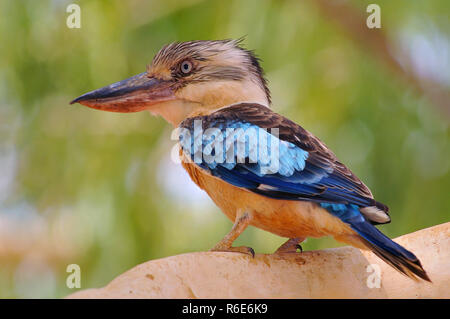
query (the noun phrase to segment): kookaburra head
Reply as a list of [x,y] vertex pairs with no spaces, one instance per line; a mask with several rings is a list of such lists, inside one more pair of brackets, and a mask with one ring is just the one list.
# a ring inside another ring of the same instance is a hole
[[146,110],[162,116],[173,125],[177,125],[191,114],[207,114],[225,106],[241,102],[252,102],[268,106],[270,102],[270,94],[258,59],[252,52],[241,47],[239,40],[220,40],[216,41],[193,41],[172,43],[163,47],[155,56],[145,72],[124,80],[85,94],[72,101],[71,104],[78,103],[97,109],[115,112],[135,112]]

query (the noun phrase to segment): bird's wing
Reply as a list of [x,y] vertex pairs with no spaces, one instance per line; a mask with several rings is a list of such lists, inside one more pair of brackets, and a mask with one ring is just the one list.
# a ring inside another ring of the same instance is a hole
[[320,140],[297,124],[261,105],[248,103],[242,103],[219,110],[209,115],[189,118],[180,124],[180,141],[184,152],[199,166],[213,175],[231,184],[271,198],[294,200],[308,200],[320,203],[341,204],[353,204],[359,206],[363,214],[374,223],[384,223],[389,221],[387,206],[375,201],[369,189],[344,165],[336,157]]

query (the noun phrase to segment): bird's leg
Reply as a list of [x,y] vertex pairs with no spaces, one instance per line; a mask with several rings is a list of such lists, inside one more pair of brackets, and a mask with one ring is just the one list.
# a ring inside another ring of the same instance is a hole
[[249,247],[244,246],[236,247],[232,247],[233,242],[237,239],[240,234],[245,230],[250,223],[251,217],[249,213],[246,212],[242,214],[237,214],[236,217],[235,222],[230,232],[218,243],[209,251],[238,252],[248,254],[254,257],[255,254],[253,249]]
[[297,237],[295,238],[290,238],[275,251],[274,254],[294,253],[296,253],[298,248],[302,253],[302,248],[300,244],[301,243],[307,238]]

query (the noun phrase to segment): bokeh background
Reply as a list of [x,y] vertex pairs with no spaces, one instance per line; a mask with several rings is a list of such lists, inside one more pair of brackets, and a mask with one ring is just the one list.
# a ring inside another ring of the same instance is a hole
[[[247,37],[243,43],[261,57],[273,96],[273,108],[317,135],[370,187],[378,200],[389,205],[393,222],[380,228],[388,235],[394,237],[448,221],[450,214],[450,99],[450,2],[445,0],[413,1],[375,1],[381,8],[382,30],[366,28],[366,7],[371,1],[299,1],[295,0],[175,1],[16,1],[0,0],[0,297],[48,298],[64,296],[74,291],[66,288],[66,265],[75,263],[81,267],[81,288],[103,286],[124,271],[147,260],[183,253],[210,249],[230,229],[231,223],[193,183],[179,166],[169,160],[174,142],[170,139],[171,127],[160,118],[152,117],[149,113],[117,114],[92,110],[79,105],[69,106],[68,102],[83,93],[142,72],[162,45],[174,41]],[[285,240],[251,227],[236,242],[251,246],[259,253],[272,253]],[[81,29],[68,29],[66,7],[73,2],[81,6]],[[308,239],[303,247],[307,250],[339,246],[333,239]]]

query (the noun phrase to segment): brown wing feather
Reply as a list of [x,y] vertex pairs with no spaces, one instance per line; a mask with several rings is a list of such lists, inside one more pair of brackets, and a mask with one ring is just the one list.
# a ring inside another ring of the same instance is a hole
[[[201,119],[204,129],[228,122],[248,122],[264,129],[278,129],[278,138],[291,143],[308,152],[306,163],[304,170],[305,176],[323,175],[318,183],[313,186],[323,190],[315,198],[311,197],[311,201],[323,197],[326,201],[328,188],[331,202],[335,201],[337,196],[342,196],[343,201],[347,200],[358,204],[361,208],[361,213],[374,224],[385,223],[389,222],[388,207],[374,200],[372,193],[366,185],[342,163],[338,160],[336,156],[325,144],[312,134],[294,122],[274,112],[266,106],[252,103],[240,103],[221,109],[206,116],[202,116],[189,118],[181,123],[181,127],[190,127],[195,119]],[[277,191],[275,195],[268,190],[258,190],[253,191],[260,191],[269,196],[285,196]],[[306,197],[309,195],[302,194]]]
[[309,152],[309,159],[327,164],[332,165],[335,171],[340,174],[353,183],[361,196],[372,198],[374,197],[368,187],[353,173],[343,164],[339,161],[334,153],[319,139],[299,125],[266,107],[258,104],[246,103],[240,103],[218,111],[216,114],[228,118],[234,118],[250,122],[259,126],[259,127],[268,129],[275,128],[279,128],[279,138],[294,144]]

